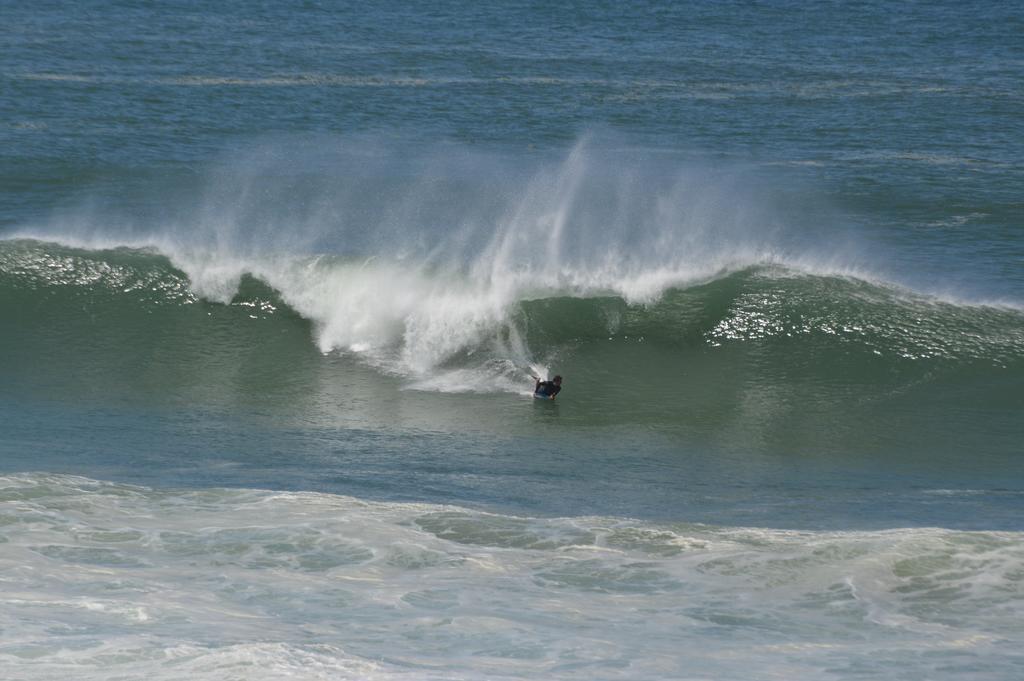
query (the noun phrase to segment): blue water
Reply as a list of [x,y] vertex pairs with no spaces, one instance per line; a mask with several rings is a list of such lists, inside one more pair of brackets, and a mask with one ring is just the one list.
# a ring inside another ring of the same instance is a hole
[[[1018,3],[591,3],[586,5],[345,3],[0,3],[0,580],[0,664],[4,678],[595,679],[1017,679],[1021,665],[1024,473],[1024,17]],[[532,374],[567,377],[556,401],[531,400]]]

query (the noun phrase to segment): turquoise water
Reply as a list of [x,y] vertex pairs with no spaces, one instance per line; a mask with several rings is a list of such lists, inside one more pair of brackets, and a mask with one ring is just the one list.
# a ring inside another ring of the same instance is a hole
[[[72,7],[4,2],[0,71],[0,481],[0,659],[10,679],[88,678],[513,679],[1016,678],[1021,664],[1024,375],[1024,85],[1024,16],[1016,5],[735,3],[529,5],[172,4],[97,3]],[[554,403],[531,400],[532,373],[567,378]]]

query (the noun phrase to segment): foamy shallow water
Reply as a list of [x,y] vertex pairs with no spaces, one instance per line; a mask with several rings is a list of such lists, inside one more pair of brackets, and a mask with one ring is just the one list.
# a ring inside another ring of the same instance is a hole
[[428,504],[373,503],[337,495],[246,490],[160,490],[68,476],[21,474],[0,478],[0,577],[5,582],[0,601],[0,660],[12,679],[84,678],[309,679],[514,679],[847,678],[1009,678],[1021,662],[1019,623],[1024,612],[1020,568],[1024,555],[1020,533],[914,529],[873,532],[806,532],[649,522],[607,517],[527,518]]

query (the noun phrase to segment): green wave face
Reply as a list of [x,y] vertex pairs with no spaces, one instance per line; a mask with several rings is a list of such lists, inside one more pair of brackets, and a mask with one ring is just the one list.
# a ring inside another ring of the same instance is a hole
[[587,300],[555,299],[523,303],[531,346],[565,347],[572,376],[583,376],[595,418],[663,427],[673,424],[724,450],[884,455],[957,459],[992,454],[1014,457],[1020,446],[1015,441],[1024,409],[1024,399],[1019,388],[1024,377],[1024,316],[1015,309],[962,305],[938,301],[854,279],[805,275],[769,267],[748,269],[702,285],[670,291],[653,306],[629,306],[616,299]]
[[[629,304],[617,297],[576,297],[557,291],[512,302],[484,323],[452,316],[450,324],[478,324],[471,344],[455,345],[425,370],[405,370],[412,327],[421,317],[388,321],[399,325],[386,343],[370,351],[317,347],[328,326],[342,324],[345,318],[308,319],[288,304],[297,292],[283,292],[252,276],[244,276],[228,303],[212,302],[195,294],[188,276],[156,252],[122,249],[90,252],[31,240],[0,243],[0,311],[6,327],[0,339],[5,393],[39,398],[188,404],[227,409],[259,409],[293,418],[344,418],[346,400],[375,405],[397,396],[415,406],[398,415],[383,407],[358,413],[359,423],[407,418],[412,426],[460,427],[451,405],[453,398],[498,431],[517,428],[507,402],[530,388],[529,365],[565,375],[559,423],[589,428],[618,424],[682,433],[727,450],[756,447],[782,451],[879,452],[896,450],[926,456],[970,450],[1006,455],[1015,451],[1014,432],[1024,411],[1024,317],[1019,310],[944,302],[857,279],[812,275],[774,266],[753,267],[688,287],[671,289],[650,305]],[[334,261],[328,269],[351,267]]]

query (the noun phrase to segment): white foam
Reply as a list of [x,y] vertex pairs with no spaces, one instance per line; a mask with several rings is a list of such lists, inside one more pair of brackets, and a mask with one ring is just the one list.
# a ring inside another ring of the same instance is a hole
[[1024,560],[1020,533],[911,529],[876,532],[810,532],[663,524],[618,518],[526,518],[425,504],[378,503],[324,494],[246,490],[162,491],[56,475],[22,474],[0,477],[3,522],[0,662],[9,678],[174,678],[419,679],[501,678],[606,679],[747,678],[751,669],[786,678],[819,678],[841,668],[869,669],[873,679],[958,678],[954,669],[978,666],[981,678],[1013,678],[1024,598],[1015,575]]

